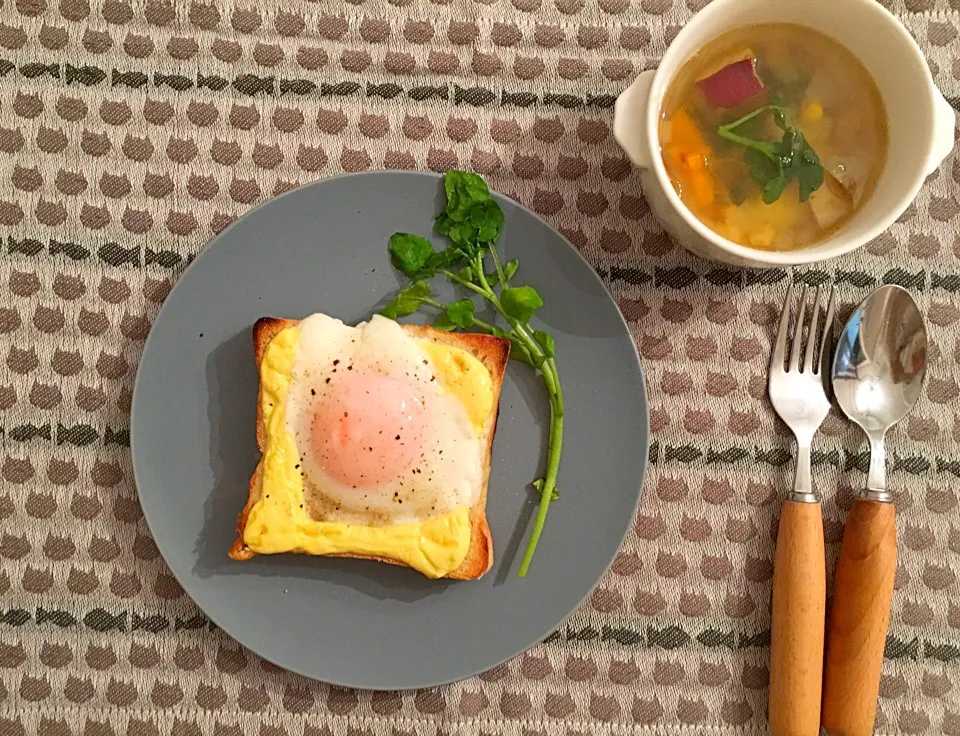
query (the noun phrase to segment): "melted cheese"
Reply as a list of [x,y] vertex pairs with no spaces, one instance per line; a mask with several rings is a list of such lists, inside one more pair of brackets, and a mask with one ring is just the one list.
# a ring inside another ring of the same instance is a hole
[[484,427],[492,411],[494,398],[491,375],[483,363],[466,351],[461,349],[422,339],[419,346],[427,353],[443,387],[457,398],[465,408],[472,424],[479,430]]

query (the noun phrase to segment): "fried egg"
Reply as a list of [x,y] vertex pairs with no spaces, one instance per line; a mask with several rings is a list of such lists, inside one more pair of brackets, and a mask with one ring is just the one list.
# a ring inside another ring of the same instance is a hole
[[388,526],[429,520],[476,504],[483,484],[485,448],[481,441],[482,423],[478,426],[468,406],[445,382],[427,344],[405,332],[397,322],[378,316],[353,328],[327,315],[315,314],[300,322],[298,350],[293,362],[286,406],[285,425],[296,444],[308,513],[315,520],[370,526]]

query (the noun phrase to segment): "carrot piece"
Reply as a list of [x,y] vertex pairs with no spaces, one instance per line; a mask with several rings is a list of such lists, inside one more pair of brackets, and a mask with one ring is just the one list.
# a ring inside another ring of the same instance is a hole
[[682,146],[691,152],[705,154],[709,153],[710,149],[695,122],[685,108],[679,108],[670,120],[671,142]]
[[670,119],[670,142],[665,148],[665,152],[669,158],[674,173],[681,183],[682,192],[689,192],[693,199],[693,203],[699,207],[708,207],[714,203],[716,194],[713,177],[709,170],[709,161],[712,151],[692,118],[684,108],[680,108]]

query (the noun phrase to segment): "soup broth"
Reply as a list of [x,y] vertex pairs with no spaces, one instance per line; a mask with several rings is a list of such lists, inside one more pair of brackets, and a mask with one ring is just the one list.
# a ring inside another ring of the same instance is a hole
[[738,28],[711,41],[683,66],[669,88],[661,112],[659,138],[663,162],[675,190],[689,210],[709,228],[729,240],[752,248],[781,251],[796,249],[816,243],[842,227],[871,194],[883,168],[888,144],[885,109],[875,82],[860,61],[840,43],[810,28],[791,24],[765,24]]

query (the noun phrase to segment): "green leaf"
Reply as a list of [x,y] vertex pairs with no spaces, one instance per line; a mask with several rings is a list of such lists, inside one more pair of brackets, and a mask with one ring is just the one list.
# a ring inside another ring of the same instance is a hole
[[763,188],[762,200],[766,204],[771,204],[779,199],[789,182],[789,178],[786,172],[781,171],[775,176],[767,181]]
[[461,280],[469,282],[473,281],[474,273],[472,266],[467,266],[462,268],[458,274],[458,276]]
[[819,157],[804,138],[803,142],[804,146],[801,152],[799,159],[797,176],[799,185],[799,198],[801,202],[806,202],[814,191],[820,188],[824,181],[824,170]]
[[434,225],[437,232],[443,235],[449,235],[450,228],[454,222],[448,217],[444,211],[435,219]]
[[783,130],[787,131],[789,127],[787,120],[786,111],[783,107],[775,105],[771,105],[770,108],[772,111],[773,117],[775,124]]
[[[799,201],[804,202],[823,184],[824,171],[819,157],[799,130],[791,124],[787,108],[777,105],[767,105],[737,120],[719,127],[716,133],[722,138],[745,147],[744,160],[752,177],[761,188],[763,201],[769,205],[778,200],[793,179],[798,179]],[[741,126],[752,123],[765,111],[770,111],[777,126],[783,130],[781,140],[775,143],[754,139],[744,135],[745,130]]]
[[466,329],[474,326],[474,305],[471,300],[466,298],[454,302],[446,307],[446,314],[451,323],[458,327]]
[[[543,494],[544,482],[545,482],[543,478],[538,478],[530,484],[542,495]],[[559,499],[559,492],[555,486],[551,495],[551,501]]]
[[438,269],[454,267],[463,260],[463,253],[456,248],[449,247],[441,251],[436,251],[428,257],[422,273],[424,277],[432,276]]
[[503,227],[504,217],[502,210],[490,194],[488,187],[482,178],[475,174],[459,171],[449,171],[445,174],[444,182],[447,199],[445,210],[436,218],[435,227],[438,232],[449,237],[468,258],[474,257],[485,244],[497,242]]
[[380,314],[391,319],[395,319],[412,314],[419,308],[430,295],[431,291],[430,285],[423,281],[418,281],[401,290],[393,300],[381,310]]
[[744,152],[743,160],[755,182],[761,187],[764,187],[769,180],[778,176],[780,170],[779,163],[755,149],[751,148]]
[[509,336],[511,344],[510,358],[526,364],[532,367],[536,368],[537,366],[526,345],[514,336]]
[[484,243],[496,243],[500,236],[504,222],[504,214],[496,201],[491,198],[485,202],[475,205],[470,212],[470,224],[477,229],[477,241]]
[[781,159],[781,165],[785,168],[793,164],[795,150],[800,142],[802,141],[802,137],[796,129],[787,127],[778,146],[778,154]]
[[425,238],[412,234],[397,232],[390,237],[388,249],[394,266],[403,273],[412,278],[416,278],[420,276],[431,257],[435,252],[432,244]]
[[543,301],[539,294],[533,287],[527,286],[506,288],[502,291],[500,297],[501,303],[505,313],[509,316],[521,322],[527,322],[537,309],[543,306]]
[[456,325],[451,321],[446,312],[442,312],[433,322],[431,326],[435,329],[443,331],[451,331],[455,329],[457,325]]
[[452,221],[462,223],[470,218],[472,210],[476,204],[488,201],[491,197],[486,182],[479,176],[473,173],[454,170],[450,170],[444,174],[444,184],[447,197],[447,203],[444,214]]
[[[504,274],[505,281],[508,282],[514,277],[519,267],[519,261],[516,259],[512,259],[502,266]],[[487,278],[491,283],[499,281],[499,276],[496,271],[485,273]]]
[[533,333],[534,338],[545,354],[546,358],[555,358],[555,342],[553,336],[541,330],[535,330]]
[[467,255],[467,257],[472,257],[478,246],[477,233],[477,229],[468,222],[459,222],[448,220],[448,228],[444,234],[452,240],[457,245],[459,250]]

